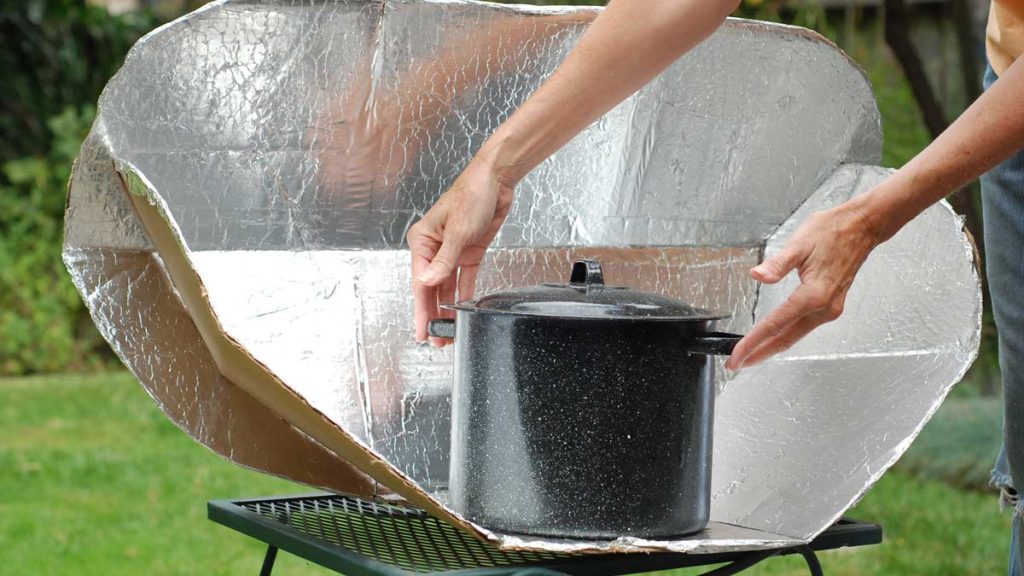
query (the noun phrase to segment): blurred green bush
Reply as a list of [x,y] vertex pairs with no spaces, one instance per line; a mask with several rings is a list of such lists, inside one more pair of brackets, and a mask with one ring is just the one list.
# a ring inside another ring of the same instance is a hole
[[79,0],[29,0],[0,3],[0,128],[0,334],[0,375],[90,369],[108,364],[113,358],[96,332],[64,268],[60,257],[66,188],[72,164],[95,115],[94,104],[107,80],[120,66],[127,51],[139,37],[158,24],[157,18],[145,12],[113,17],[102,8]]
[[65,200],[65,189],[73,161],[94,117],[94,107],[85,106],[78,108],[70,107],[46,123],[52,143],[47,156],[30,156],[8,161],[0,169],[6,183],[0,184],[0,203],[4,208],[0,213],[0,259],[0,374],[18,374],[83,368],[101,363],[103,348],[61,263],[62,217]]
[[988,396],[961,397],[946,401],[897,464],[897,468],[924,479],[942,481],[956,487],[986,491],[990,491],[989,484],[990,474],[998,455],[1002,439],[1002,403],[1000,397]]
[[112,16],[105,9],[82,0],[24,0],[17,2],[0,2],[0,70],[4,71],[0,78],[0,164],[24,156],[41,157],[47,155],[54,138],[48,122],[70,107],[80,111],[82,106],[95,103],[105,83],[120,66],[126,53],[136,40],[159,23],[154,15],[145,11]]

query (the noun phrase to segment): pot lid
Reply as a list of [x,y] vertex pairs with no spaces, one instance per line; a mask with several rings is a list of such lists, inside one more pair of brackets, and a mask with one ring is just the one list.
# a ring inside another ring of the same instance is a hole
[[523,288],[516,288],[489,293],[475,301],[468,301],[445,307],[451,309],[550,317],[570,318],[676,320],[703,321],[723,318],[727,315],[695,307],[670,297],[619,286],[605,285],[600,263],[591,259],[574,262],[569,282],[565,284],[544,284]]

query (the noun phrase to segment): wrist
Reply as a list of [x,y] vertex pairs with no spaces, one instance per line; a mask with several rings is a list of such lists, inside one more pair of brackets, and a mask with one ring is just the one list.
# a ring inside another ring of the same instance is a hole
[[487,140],[473,158],[472,163],[489,172],[498,183],[507,188],[514,188],[525,176],[529,169],[525,168],[515,145],[509,138],[496,133]]
[[853,198],[847,203],[850,209],[859,212],[865,223],[872,229],[879,243],[886,241],[924,210],[951,192],[948,182],[944,182],[917,168],[912,162],[879,184],[871,191]]
[[876,246],[891,238],[902,225],[897,222],[893,215],[884,204],[882,196],[875,196],[876,189],[870,192],[853,198],[836,208],[847,216],[856,228],[858,234],[869,240],[872,246]]

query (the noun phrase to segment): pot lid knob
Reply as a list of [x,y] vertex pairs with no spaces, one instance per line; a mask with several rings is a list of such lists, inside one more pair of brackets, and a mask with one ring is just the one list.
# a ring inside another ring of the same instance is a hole
[[533,286],[501,290],[485,295],[474,301],[461,302],[455,305],[443,305],[447,309],[494,313],[507,313],[525,316],[570,319],[617,319],[636,320],[640,319],[705,322],[727,317],[726,315],[695,307],[668,296],[629,288],[625,286],[609,286],[605,284],[601,264],[595,260],[580,260],[574,262],[568,284],[547,283]]
[[598,288],[604,286],[604,281],[603,274],[600,263],[595,260],[581,260],[575,262],[571,272],[569,284],[574,287],[590,289],[592,287]]

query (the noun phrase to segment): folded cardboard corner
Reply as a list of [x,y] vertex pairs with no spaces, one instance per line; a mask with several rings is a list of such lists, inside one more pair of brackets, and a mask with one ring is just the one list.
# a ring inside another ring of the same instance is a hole
[[228,335],[224,331],[206,296],[206,291],[200,278],[189,262],[181,235],[169,217],[162,201],[140,173],[126,162],[117,167],[126,192],[139,219],[160,255],[164,268],[189,311],[194,322],[217,365],[226,377],[260,402],[276,411],[286,422],[350,463],[352,467],[350,476],[337,479],[332,487],[340,492],[363,497],[376,497],[379,492],[375,480],[410,503],[482,540],[488,540],[490,533],[452,513],[398,470],[295,393]]

